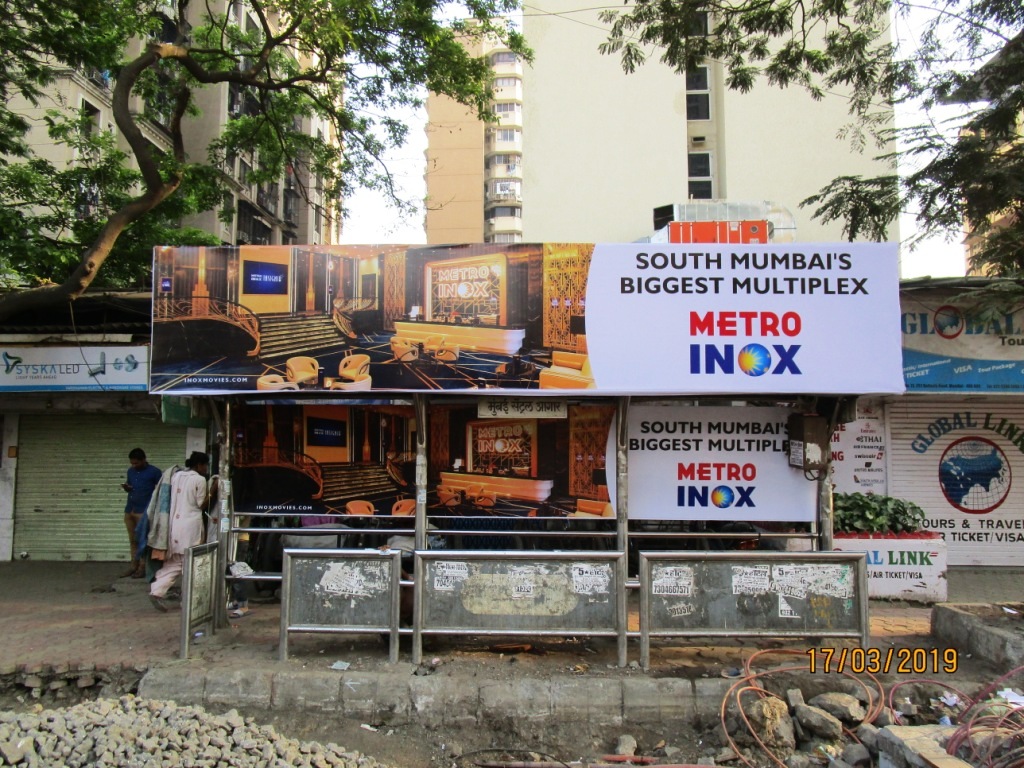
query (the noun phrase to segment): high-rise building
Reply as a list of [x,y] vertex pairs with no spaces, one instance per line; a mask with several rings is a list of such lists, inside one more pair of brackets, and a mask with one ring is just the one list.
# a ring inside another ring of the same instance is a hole
[[464,106],[448,97],[430,94],[427,104],[426,201],[425,229],[428,243],[486,242],[509,243],[522,241],[523,127],[523,63],[514,53],[498,43],[475,42],[473,54],[487,56],[494,74],[493,121],[485,123]]
[[[858,152],[839,132],[852,121],[844,94],[830,92],[819,102],[795,86],[783,90],[760,82],[747,94],[726,89],[721,65],[713,61],[683,76],[654,60],[629,76],[622,71],[618,57],[599,54],[598,47],[607,37],[607,26],[598,19],[600,9],[579,0],[543,0],[523,10],[523,32],[536,57],[531,65],[495,58],[495,108],[503,122],[484,127],[446,100],[433,97],[428,101],[427,238],[430,243],[477,239],[488,241],[612,242],[637,240],[653,233],[655,208],[704,201],[717,201],[708,210],[722,210],[725,203],[776,214],[796,229],[781,239],[842,241],[841,223],[820,224],[799,204],[839,175],[875,175],[889,170],[874,158],[883,150]],[[515,82],[515,94],[505,91],[505,78]]]

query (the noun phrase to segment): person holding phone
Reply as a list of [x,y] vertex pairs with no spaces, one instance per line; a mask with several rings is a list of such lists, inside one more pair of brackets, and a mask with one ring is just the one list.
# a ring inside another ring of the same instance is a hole
[[124,577],[141,578],[145,576],[145,565],[139,554],[139,544],[136,533],[141,519],[146,514],[153,492],[161,477],[162,473],[160,469],[148,463],[145,452],[140,448],[133,448],[128,455],[130,466],[126,474],[126,482],[120,486],[128,494],[124,511],[124,523],[129,537],[131,568],[121,576]]

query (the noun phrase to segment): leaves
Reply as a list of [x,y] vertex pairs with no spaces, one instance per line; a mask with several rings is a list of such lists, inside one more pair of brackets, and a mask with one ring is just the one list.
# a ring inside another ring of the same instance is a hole
[[867,495],[860,493],[835,493],[833,497],[833,528],[836,533],[911,533],[920,530],[924,524],[925,516],[923,509],[913,502],[882,495]]
[[[408,128],[393,116],[398,107],[420,105],[427,89],[453,98],[490,120],[491,73],[487,60],[470,54],[477,39],[497,40],[525,59],[530,55],[523,39],[500,15],[517,7],[513,0],[465,0],[470,22],[447,22],[452,10],[438,0],[253,0],[228,6],[229,13],[212,13],[212,5],[176,0],[71,0],[56,7],[33,0],[2,0],[7,17],[21,22],[1,27],[0,96],[19,95],[28,111],[57,76],[87,67],[111,72],[117,139],[84,122],[52,117],[52,139],[74,149],[75,162],[66,167],[34,158],[25,139],[29,124],[22,111],[0,104],[0,152],[22,160],[9,163],[0,179],[0,271],[8,280],[58,281],[62,289],[38,294],[48,300],[73,298],[89,287],[103,268],[104,280],[125,284],[141,280],[150,268],[153,245],[205,240],[198,232],[177,226],[183,216],[220,208],[231,184],[272,185],[288,174],[309,203],[337,213],[341,200],[361,186],[394,192],[391,174],[382,159],[389,147],[403,144]],[[34,299],[28,295],[0,295],[0,319]],[[224,174],[228,159],[243,158],[249,171],[245,180]],[[232,118],[220,120],[225,101]],[[154,132],[167,141],[154,143]]]

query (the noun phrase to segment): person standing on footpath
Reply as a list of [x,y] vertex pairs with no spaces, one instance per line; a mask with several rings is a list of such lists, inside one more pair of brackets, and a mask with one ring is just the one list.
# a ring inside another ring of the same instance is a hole
[[182,572],[185,552],[191,547],[202,543],[204,530],[203,514],[209,502],[207,478],[209,467],[209,458],[205,453],[194,451],[186,462],[186,469],[178,472],[171,476],[169,505],[166,514],[158,514],[150,520],[149,543],[152,558],[165,560],[150,587],[150,599],[156,609],[163,612],[169,611],[165,598],[169,589]]
[[145,574],[145,565],[139,554],[140,546],[136,533],[149,505],[154,490],[162,475],[161,470],[147,462],[146,455],[142,448],[133,448],[128,455],[130,466],[126,474],[126,482],[122,484],[122,489],[128,494],[124,511],[124,523],[129,537],[131,567],[121,577],[142,578]]

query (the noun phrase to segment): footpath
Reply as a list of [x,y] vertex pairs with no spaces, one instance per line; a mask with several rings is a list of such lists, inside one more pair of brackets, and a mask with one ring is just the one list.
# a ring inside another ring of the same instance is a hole
[[[306,712],[313,720],[352,721],[365,737],[408,726],[437,729],[499,728],[524,740],[548,721],[559,722],[565,739],[577,723],[581,738],[601,739],[609,726],[690,723],[707,728],[717,722],[723,698],[752,658],[760,666],[806,663],[808,649],[851,643],[816,641],[819,645],[766,638],[738,638],[724,641],[652,639],[650,669],[639,668],[639,639],[630,639],[628,667],[619,669],[614,639],[432,638],[425,647],[425,664],[415,668],[405,641],[398,664],[389,664],[387,645],[379,636],[296,635],[289,638],[289,661],[278,662],[279,604],[253,604],[250,614],[211,635],[194,638],[190,660],[179,661],[180,612],[159,613],[150,605],[144,581],[120,577],[125,564],[14,562],[0,564],[0,608],[3,618],[0,677],[6,701],[37,699],[47,707],[75,700],[75,691],[97,688],[103,696],[131,693],[224,711],[233,708],[289,719]],[[924,658],[941,660],[946,649],[931,634],[932,608],[926,605],[870,601],[870,648],[937,651]],[[1007,604],[1021,602],[1023,568],[953,568],[949,575],[949,603]],[[957,690],[976,689],[1008,672],[958,648],[956,673],[928,667],[912,677],[937,680]],[[823,691],[839,677],[820,674]],[[905,682],[891,674],[884,683]]]

